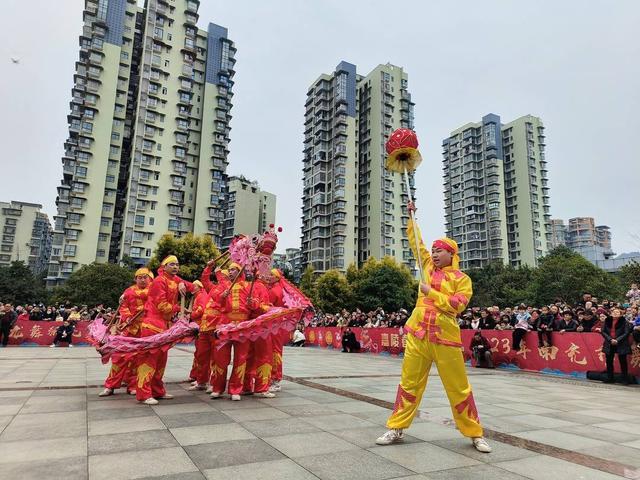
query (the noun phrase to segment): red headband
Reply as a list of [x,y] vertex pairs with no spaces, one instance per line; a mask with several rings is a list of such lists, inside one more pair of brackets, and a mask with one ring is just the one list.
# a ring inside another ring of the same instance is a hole
[[435,240],[432,245],[432,248],[438,248],[443,249],[449,252],[453,255],[457,254],[456,253],[455,248],[446,242],[442,240]]

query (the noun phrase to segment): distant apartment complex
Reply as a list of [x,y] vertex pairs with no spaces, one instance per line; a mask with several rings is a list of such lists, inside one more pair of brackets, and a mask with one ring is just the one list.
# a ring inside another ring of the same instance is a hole
[[281,270],[291,278],[295,283],[299,283],[303,274],[302,265],[301,250],[297,248],[287,248],[284,254],[273,254],[273,266]]
[[270,225],[275,223],[276,205],[276,195],[261,190],[257,182],[248,180],[242,176],[238,177],[228,177],[228,198],[226,206],[222,247],[227,248],[236,234],[247,234],[262,233],[268,229]]
[[408,88],[408,77],[402,68],[388,64],[378,66],[366,76],[357,75],[355,65],[342,61],[332,74],[323,74],[308,88],[305,106],[303,170],[304,174],[301,249],[301,267],[312,266],[316,272],[323,272],[333,268],[343,271],[351,264],[360,265],[370,257],[381,258],[389,255],[413,269],[414,263],[406,236],[408,193],[400,175],[385,170],[385,141],[393,130],[400,127],[413,128],[414,106]]
[[0,202],[0,224],[2,228],[2,241],[0,245],[0,266],[5,266],[14,261],[23,261],[36,275],[46,270],[48,265],[52,238],[52,228],[47,214],[41,212],[42,205],[17,201]]
[[609,227],[605,225],[596,225],[593,217],[576,217],[568,220],[566,225],[562,219],[552,219],[553,233],[553,247],[562,246],[566,246],[571,249],[580,254],[590,261],[595,264],[612,258],[615,254],[612,249],[612,235]]
[[147,0],[142,8],[133,0],[85,0],[84,21],[68,119],[69,133],[63,158],[63,177],[58,192],[53,241],[47,284],[52,286],[64,281],[78,266],[94,262],[116,262],[128,255],[137,264],[146,264],[158,239],[167,231],[179,236],[188,232],[211,235],[218,245],[222,244],[230,115],[236,47],[228,38],[226,29],[211,23],[206,31],[197,28],[199,2],[195,0]]
[[460,247],[461,267],[465,269],[482,267],[493,260],[516,266],[523,265],[536,266],[539,258],[546,254],[551,247],[551,229],[544,127],[540,118],[528,115],[503,125],[498,115],[488,114],[480,122],[467,124],[453,131],[443,142],[443,161],[445,200],[445,227],[447,235],[455,239]]

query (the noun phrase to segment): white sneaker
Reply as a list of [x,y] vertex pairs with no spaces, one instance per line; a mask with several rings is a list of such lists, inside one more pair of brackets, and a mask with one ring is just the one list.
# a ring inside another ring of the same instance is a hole
[[214,391],[213,390],[212,386],[211,386],[207,387],[207,388],[205,392],[209,394],[210,394]]
[[70,344],[69,343],[68,348],[73,348],[73,346],[74,345]]
[[134,396],[136,395],[136,390],[131,390],[127,391],[128,394]]
[[281,391],[281,387],[280,382],[275,382],[270,386],[269,391],[272,392],[279,392]]
[[157,405],[160,403],[155,398],[151,397],[143,401],[144,404],[149,405]]
[[399,442],[403,441],[404,434],[402,429],[390,429],[384,434],[376,439],[376,445],[388,445]]
[[170,394],[165,393],[165,395],[161,397],[158,398],[160,399],[167,400],[175,398],[174,397],[174,396]]
[[275,394],[269,391],[265,391],[267,392],[263,392],[255,393],[255,396],[259,398],[275,398],[276,396]]
[[197,385],[197,381],[193,380],[195,381],[191,381],[190,383],[192,386]]
[[235,395],[231,395],[231,400],[234,401],[239,401],[241,400],[241,396],[237,394],[233,394]]
[[206,389],[206,385],[205,385],[195,384],[197,385],[193,385],[186,390],[193,391],[202,391]]
[[483,437],[476,437],[471,439],[474,447],[480,452],[484,453],[488,453],[492,452],[492,449]]
[[99,397],[105,397],[110,396],[114,394],[114,390],[109,388],[105,388],[100,394],[99,392]]
[[57,345],[53,344],[48,347],[50,348],[56,348],[56,346]]
[[221,393],[219,392],[214,392],[212,391],[210,395],[210,398],[215,399],[217,399],[221,397]]

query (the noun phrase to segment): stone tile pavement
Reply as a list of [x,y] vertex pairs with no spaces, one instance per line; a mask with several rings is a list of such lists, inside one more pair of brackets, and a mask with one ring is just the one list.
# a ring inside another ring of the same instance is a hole
[[640,422],[637,387],[618,387],[499,371],[469,370],[482,422],[502,441],[492,440],[493,454],[479,454],[446,420],[451,417],[446,395],[434,369],[421,408],[424,413],[411,427],[403,444],[386,447],[375,446],[375,438],[383,432],[389,409],[384,406],[394,401],[400,366],[398,358],[348,354],[311,348],[288,348],[285,352],[285,373],[291,381],[283,382],[283,391],[274,399],[243,398],[239,403],[227,399],[211,400],[204,392],[189,392],[184,381],[192,363],[191,347],[181,347],[171,350],[166,376],[169,391],[176,397],[154,406],[141,405],[123,393],[106,398],[96,396],[109,367],[101,364],[93,348],[10,348],[0,350],[0,479],[127,479],[140,478],[185,479],[406,479],[539,479],[572,478],[581,479],[640,478],[634,467],[640,467]]

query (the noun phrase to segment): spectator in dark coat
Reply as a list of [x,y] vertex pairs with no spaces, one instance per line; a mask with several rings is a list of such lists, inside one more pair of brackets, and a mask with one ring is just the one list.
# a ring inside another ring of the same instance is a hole
[[595,316],[591,310],[585,310],[583,314],[583,318],[576,330],[578,332],[601,332],[601,324],[599,320]]
[[489,310],[485,308],[480,311],[481,321],[481,329],[494,329],[496,325],[496,322],[492,314]]
[[578,322],[575,319],[572,310],[565,310],[563,313],[563,318],[557,322],[556,330],[560,333],[571,332],[575,332],[578,326]]
[[537,320],[535,327],[538,332],[539,347],[548,346],[548,347],[552,346],[552,333],[554,328],[555,322],[555,316],[550,310],[548,306],[543,306],[541,310],[541,314]]
[[491,349],[489,341],[483,336],[480,330],[475,332],[470,344],[470,349],[476,362],[476,367],[480,367],[485,362],[488,368],[494,368]]
[[622,315],[621,310],[617,307],[612,309],[611,316],[607,318],[603,326],[601,333],[604,338],[602,350],[606,354],[607,377],[605,383],[614,383],[614,358],[617,353],[623,379],[622,384],[628,384],[628,372],[627,355],[631,353],[631,348],[629,342],[629,336],[631,332],[631,326]]
[[68,320],[64,320],[62,325],[58,327],[53,343],[50,347],[56,347],[59,342],[67,342],[69,347],[73,347],[72,342],[72,338],[74,330],[74,326]]
[[348,353],[352,353],[356,352],[360,350],[360,345],[356,338],[355,334],[350,328],[346,328],[342,335],[342,345],[343,349],[342,352]]
[[6,347],[8,343],[11,330],[17,321],[18,316],[11,304],[5,304],[3,308],[2,312],[0,312],[0,336],[2,340],[2,346]]

